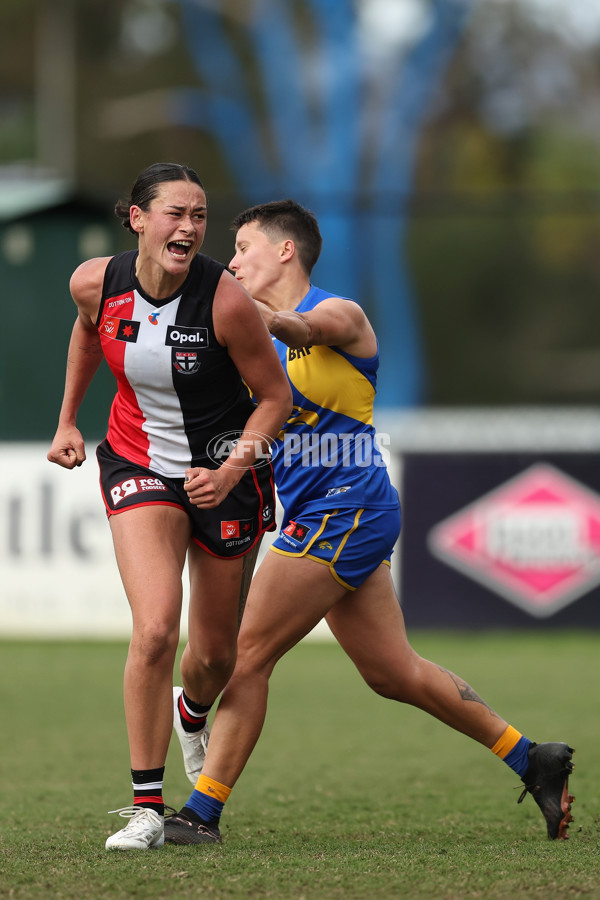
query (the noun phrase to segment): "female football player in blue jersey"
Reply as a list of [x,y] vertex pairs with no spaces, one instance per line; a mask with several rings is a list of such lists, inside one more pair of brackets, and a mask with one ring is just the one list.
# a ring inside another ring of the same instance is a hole
[[255,746],[265,719],[269,678],[277,661],[323,618],[368,685],[381,696],[414,705],[489,748],[519,775],[543,811],[550,838],[566,838],[571,817],[568,784],[573,750],[564,743],[534,744],[497,714],[460,677],[418,655],[409,644],[391,576],[390,558],[400,530],[400,505],[375,440],[373,411],[378,363],[378,344],[373,329],[359,305],[311,285],[310,274],[321,250],[321,235],[314,215],[289,199],[254,207],[235,218],[235,255],[229,264],[237,279],[257,301],[291,385],[295,407],[274,447],[275,482],[285,512],[280,532],[253,578],[239,637],[237,665],[219,703],[205,761],[189,751],[185,769],[195,788],[182,810],[165,824],[165,841],[176,844],[220,842],[219,821],[223,806]]
[[[47,458],[69,470],[85,461],[84,441],[76,423],[78,409],[103,356],[117,379],[117,390],[110,412],[107,437],[97,449],[102,493],[108,515],[119,569],[132,613],[133,631],[125,669],[124,699],[133,787],[133,805],[117,810],[129,823],[106,840],[107,849],[146,849],[163,845],[164,805],[162,791],[165,761],[173,724],[173,669],[178,645],[182,600],[182,571],[187,558],[190,579],[189,640],[181,664],[183,687],[174,698],[184,717],[188,743],[200,747],[207,741],[206,714],[233,671],[245,571],[264,531],[274,526],[274,499],[270,461],[260,453],[280,429],[291,409],[291,391],[255,302],[224,266],[199,252],[206,231],[207,199],[197,173],[185,166],[159,162],[138,176],[129,199],[114,210],[137,240],[137,248],[114,256],[87,260],[74,273],[69,284],[78,312],[68,352],[66,383],[58,429]],[[215,442],[228,435],[225,455],[216,453]],[[260,398],[257,406],[250,401],[247,385]]]

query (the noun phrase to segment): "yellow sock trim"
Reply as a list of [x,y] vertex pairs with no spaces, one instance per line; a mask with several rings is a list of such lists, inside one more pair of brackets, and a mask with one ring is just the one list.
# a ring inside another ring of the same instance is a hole
[[232,788],[226,786],[202,774],[198,778],[195,788],[198,791],[212,797],[222,803],[226,802],[231,792]]
[[491,749],[491,751],[500,758],[503,759],[507,756],[516,745],[523,735],[510,725],[509,725],[501,736]]

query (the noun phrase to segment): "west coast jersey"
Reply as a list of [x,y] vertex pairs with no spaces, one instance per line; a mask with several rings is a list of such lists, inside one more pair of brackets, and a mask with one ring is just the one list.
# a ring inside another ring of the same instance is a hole
[[[350,355],[335,347],[321,346],[293,349],[274,338],[274,344],[292,387],[294,409],[273,447],[273,462],[278,495],[288,517],[302,510],[348,507],[395,508],[399,502],[397,492],[390,482],[388,472],[376,442],[373,424],[373,408],[379,357],[361,358]],[[324,299],[337,296],[312,286],[295,310],[299,313],[308,312]]]
[[110,412],[107,440],[117,454],[160,474],[181,479],[189,466],[217,467],[210,456],[211,442],[217,435],[241,433],[253,408],[248,391],[227,352],[216,340],[212,315],[214,295],[225,266],[200,253],[193,259],[188,276],[176,294],[158,301],[145,294],[135,275],[137,251],[127,251],[112,258],[107,266],[97,324],[104,355],[117,381],[118,388]]

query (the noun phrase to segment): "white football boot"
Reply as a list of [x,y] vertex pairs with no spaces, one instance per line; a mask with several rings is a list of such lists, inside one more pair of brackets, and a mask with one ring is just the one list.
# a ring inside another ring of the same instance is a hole
[[119,849],[128,850],[137,849],[141,850],[161,848],[164,843],[164,818],[148,807],[133,806],[110,811],[130,820],[126,826],[108,838],[105,845],[106,849]]

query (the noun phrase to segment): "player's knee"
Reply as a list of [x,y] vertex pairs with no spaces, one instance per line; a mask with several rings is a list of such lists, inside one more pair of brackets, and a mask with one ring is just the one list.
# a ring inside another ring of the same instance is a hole
[[229,678],[233,672],[236,660],[236,655],[234,651],[228,652],[216,653],[208,657],[207,666],[211,671],[220,676],[225,680]]
[[421,689],[418,669],[408,666],[397,668],[390,668],[383,671],[374,670],[363,674],[363,678],[369,687],[380,696],[386,699],[390,699],[400,702],[412,703],[419,694]]
[[234,669],[236,661],[236,650],[235,646],[220,645],[214,645],[197,649],[193,655],[196,661],[197,668],[212,676],[216,676],[224,681],[228,680]]
[[380,677],[374,676],[372,677],[366,677],[365,680],[368,686],[378,695],[386,699],[396,699],[396,695],[398,691],[398,685]]
[[282,656],[282,652],[272,647],[262,640],[253,640],[250,635],[239,641],[238,646],[237,660],[235,668],[235,675],[245,679],[249,679],[257,676],[269,678],[277,661]]
[[176,653],[178,641],[178,630],[167,623],[159,622],[153,622],[140,629],[134,629],[131,645],[131,651],[142,664],[152,666],[172,664]]

